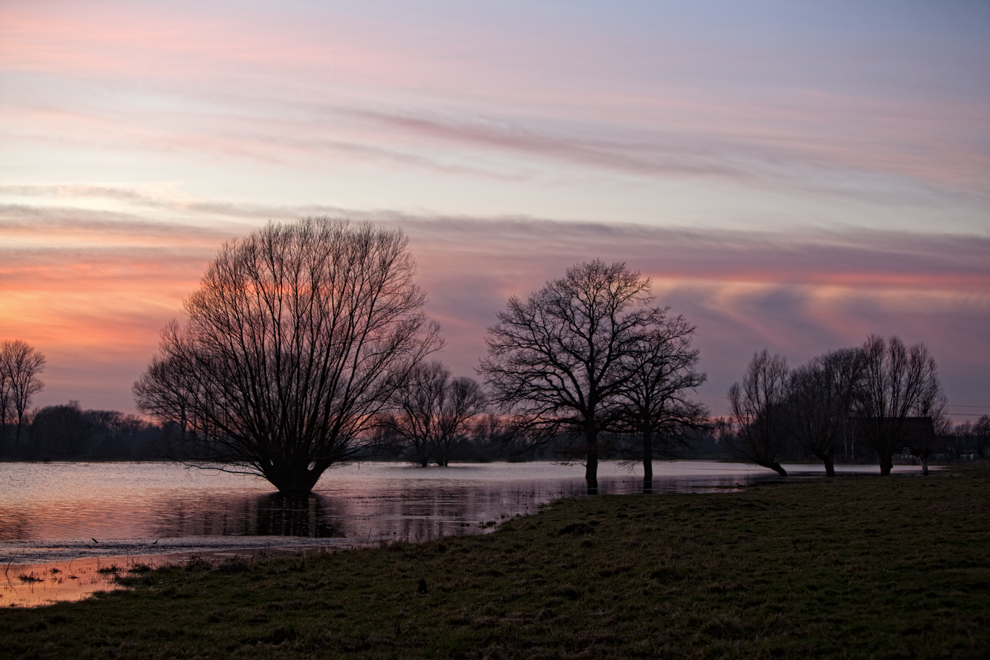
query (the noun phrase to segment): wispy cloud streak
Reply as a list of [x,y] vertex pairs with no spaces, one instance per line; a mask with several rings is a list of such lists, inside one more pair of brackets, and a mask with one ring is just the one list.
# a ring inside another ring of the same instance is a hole
[[[990,372],[990,349],[966,331],[990,318],[990,238],[917,235],[893,232],[807,232],[797,236],[735,232],[671,230],[637,226],[550,222],[536,219],[433,218],[394,212],[339,213],[332,215],[371,220],[404,229],[419,263],[419,279],[430,295],[429,311],[441,321],[449,341],[444,356],[460,374],[470,375],[484,351],[483,335],[513,294],[523,298],[576,263],[594,258],[625,262],[653,280],[657,301],[698,324],[704,366],[713,378],[702,394],[717,411],[728,386],[754,350],[767,346],[799,362],[827,349],[860,343],[869,332],[902,333],[907,341],[926,341],[933,348],[953,389],[990,393],[984,374]],[[31,224],[0,222],[0,238],[33,233],[38,242],[32,249],[0,249],[0,305],[3,315],[0,334],[32,338],[76,370],[87,363],[96,371],[137,373],[154,351],[159,328],[180,313],[181,301],[191,292],[219,244],[231,235],[193,225],[163,225],[131,216],[123,226],[120,218],[63,209],[35,209],[38,216],[51,212],[50,222],[36,216]],[[108,387],[102,406],[129,407],[128,380]],[[267,220],[264,210],[252,216],[240,209],[242,234]],[[64,247],[82,234],[103,237],[103,243]],[[49,394],[54,398],[81,384],[67,381]],[[297,217],[315,209],[295,209]]]
[[[599,32],[600,43],[588,44],[588,31],[562,23],[553,35],[562,56],[548,53],[539,30],[516,31],[518,54],[478,50],[477,42],[490,43],[494,25],[481,26],[466,18],[441,40],[427,39],[412,25],[375,21],[359,12],[313,16],[291,4],[282,15],[205,9],[196,15],[176,10],[98,2],[57,12],[43,6],[7,6],[0,35],[0,70],[12,92],[4,100],[8,139],[167,153],[176,149],[293,168],[355,159],[449,175],[544,181],[575,174],[556,170],[574,168],[627,177],[724,179],[746,185],[866,198],[920,197],[912,188],[929,187],[943,194],[990,194],[990,152],[983,137],[990,90],[966,63],[967,50],[947,40],[936,59],[900,43],[881,69],[874,59],[866,69],[891,87],[840,83],[851,64],[829,50],[793,49],[816,75],[800,81],[780,54],[730,40],[647,38],[641,25]],[[929,79],[928,67],[951,50],[942,94],[920,95],[910,73]],[[711,79],[735,68],[739,61],[755,62],[740,80]],[[332,23],[339,38],[324,39],[317,26]],[[677,23],[647,23],[662,36]],[[470,67],[456,61],[459,51],[473,54]],[[794,25],[818,38],[815,26]],[[523,9],[506,7],[504,21]]]
[[595,258],[625,262],[652,278],[657,300],[696,323],[714,409],[753,351],[766,346],[799,361],[828,348],[859,343],[868,332],[901,333],[906,341],[927,341],[941,362],[952,396],[990,397],[987,328],[990,250],[990,80],[986,75],[988,6],[982,3],[863,3],[696,2],[587,4],[507,2],[390,4],[285,2],[275,6],[173,0],[169,3],[83,2],[0,3],[0,336],[23,336],[50,356],[48,402],[94,396],[82,405],[127,408],[129,384],[154,352],[158,328],[177,313],[219,244],[269,222],[320,215],[381,223],[406,230],[420,265],[420,278],[450,341],[444,356],[459,373],[469,375],[484,349],[483,334],[510,295],[525,296],[576,263]]

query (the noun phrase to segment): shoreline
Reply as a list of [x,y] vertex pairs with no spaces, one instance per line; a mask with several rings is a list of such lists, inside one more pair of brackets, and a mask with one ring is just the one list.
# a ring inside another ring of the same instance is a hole
[[218,544],[191,547],[178,552],[164,545],[168,551],[150,554],[117,554],[102,556],[80,556],[53,561],[16,563],[4,563],[4,573],[0,585],[0,607],[39,607],[61,602],[71,602],[91,597],[94,593],[119,590],[127,587],[116,581],[119,576],[140,573],[167,565],[180,565],[195,560],[219,562],[273,555],[310,555],[372,546],[386,539],[325,539],[332,542],[313,543],[314,539],[301,540],[297,543],[235,546]]
[[[227,552],[151,570],[135,564],[125,576],[132,589],[45,608],[0,607],[0,626],[10,632],[6,653],[12,657],[288,657],[461,657],[472,651],[505,657],[652,657],[656,655],[834,657],[898,656],[983,658],[990,642],[986,600],[990,521],[974,503],[985,501],[990,490],[990,464],[914,478],[822,479],[757,485],[740,492],[709,496],[567,497],[529,516],[511,518],[490,535],[449,537],[425,543],[400,543],[354,552],[315,552],[306,558],[266,553],[245,561]],[[19,589],[36,592],[39,602],[52,599],[48,584],[20,585]],[[106,580],[110,565],[96,575],[75,573],[77,580]]]
[[123,557],[168,555],[192,553],[258,551],[310,547],[345,548],[378,543],[387,539],[377,536],[354,538],[335,537],[321,538],[281,536],[190,536],[153,539],[105,539],[97,541],[93,539],[63,539],[47,541],[0,541],[0,566],[15,566],[33,564],[50,564],[89,559],[111,559]]

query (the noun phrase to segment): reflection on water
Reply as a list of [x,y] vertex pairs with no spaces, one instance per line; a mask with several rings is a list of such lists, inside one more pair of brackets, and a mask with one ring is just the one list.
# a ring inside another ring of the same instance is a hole
[[56,564],[31,564],[7,566],[0,585],[0,606],[11,607],[30,607],[60,601],[74,601],[86,598],[98,591],[111,591],[120,588],[115,579],[118,572],[117,567],[99,559],[89,559]]
[[342,502],[333,500],[319,493],[306,496],[288,496],[277,493],[258,494],[234,494],[227,496],[214,493],[200,501],[186,497],[167,498],[147,511],[152,522],[150,535],[157,537],[224,536],[280,536],[322,538],[346,537],[340,526],[341,520],[346,517]]
[[[27,563],[69,558],[173,552],[178,548],[271,547],[313,540],[338,541],[421,540],[454,534],[479,533],[512,516],[535,512],[540,506],[558,497],[583,495],[586,489],[581,466],[543,463],[464,465],[425,469],[402,464],[360,463],[330,469],[307,498],[290,499],[273,492],[267,483],[259,478],[157,463],[52,464],[0,463],[0,563]],[[751,465],[703,462],[655,463],[654,492],[708,492],[731,489],[776,475]],[[602,463],[600,470],[601,493],[641,493],[642,476],[619,463]],[[818,466],[788,466],[791,472],[821,471]],[[876,471],[874,467],[864,466],[856,471]]]

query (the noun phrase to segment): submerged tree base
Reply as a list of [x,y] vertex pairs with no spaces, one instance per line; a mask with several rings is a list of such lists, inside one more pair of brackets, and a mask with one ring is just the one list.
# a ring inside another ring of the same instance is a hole
[[757,464],[761,466],[775,471],[782,477],[788,476],[786,470],[780,463],[776,462],[757,462]]
[[32,610],[0,608],[0,628],[8,631],[0,657],[158,658],[173,657],[579,657],[770,657],[861,658],[928,657],[985,658],[990,644],[990,612],[985,599],[990,576],[990,518],[973,502],[990,502],[990,465],[938,472],[929,478],[869,476],[746,488],[743,492],[714,495],[603,496],[558,501],[539,514],[507,521],[493,534],[322,555],[209,564],[204,561],[128,576],[134,591],[109,594],[92,601]]

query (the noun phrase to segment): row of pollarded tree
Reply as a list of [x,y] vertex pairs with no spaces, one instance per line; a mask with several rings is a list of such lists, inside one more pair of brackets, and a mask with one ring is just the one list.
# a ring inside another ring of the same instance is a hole
[[[353,457],[375,442],[402,442],[420,464],[445,463],[466,422],[488,403],[499,413],[491,434],[532,445],[566,439],[571,453],[585,458],[588,492],[597,492],[597,470],[604,439],[620,435],[637,437],[647,485],[652,481],[652,459],[689,430],[709,428],[708,411],[689,396],[706,378],[696,370],[699,352],[691,346],[695,327],[653,303],[649,281],[623,265],[594,261],[574,267],[524,300],[512,297],[487,336],[488,354],[478,369],[487,386],[487,397],[471,379],[452,379],[444,366],[426,361],[442,344],[438,326],[422,312],[425,296],[413,280],[415,267],[402,232],[322,218],[281,225],[274,223],[244,239],[225,244],[185,306],[188,321],[171,323],[162,333],[160,351],[134,389],[139,410],[184,429],[199,456],[225,463],[229,470],[262,475],[280,491],[307,493],[330,465]],[[772,421],[765,409],[739,417],[741,434]]]
[[732,414],[731,425],[724,426],[722,436],[742,458],[787,475],[778,458],[786,442],[793,441],[823,462],[828,476],[834,476],[834,447],[842,434],[856,434],[866,441],[877,454],[882,475],[890,474],[895,453],[906,447],[921,460],[925,474],[937,432],[945,435],[952,429],[946,414],[947,400],[940,383],[936,363],[923,343],[908,347],[896,336],[888,339],[871,334],[862,347],[841,349],[821,355],[795,370],[789,370],[785,358],[763,351],[754,355],[741,381],[730,388],[728,396]]
[[[162,333],[160,351],[134,389],[139,409],[161,420],[176,423],[195,440],[197,455],[223,461],[229,470],[260,474],[282,492],[308,492],[331,464],[346,460],[382,438],[403,439],[421,464],[446,460],[444,448],[457,438],[464,420],[478,412],[487,399],[470,379],[451,379],[443,366],[425,362],[442,344],[438,326],[421,311],[426,297],[413,280],[414,264],[402,232],[326,219],[308,219],[292,224],[272,224],[244,239],[225,244],[185,306],[188,321],[171,323]],[[488,401],[498,407],[503,421],[497,434],[535,444],[566,436],[586,458],[588,490],[596,491],[600,437],[605,433],[638,433],[649,481],[654,446],[686,427],[705,424],[708,411],[685,396],[706,378],[694,370],[699,354],[690,345],[694,327],[651,303],[648,281],[620,264],[609,266],[597,261],[575,267],[524,302],[513,297],[488,336],[489,354],[479,369],[489,387]]]

